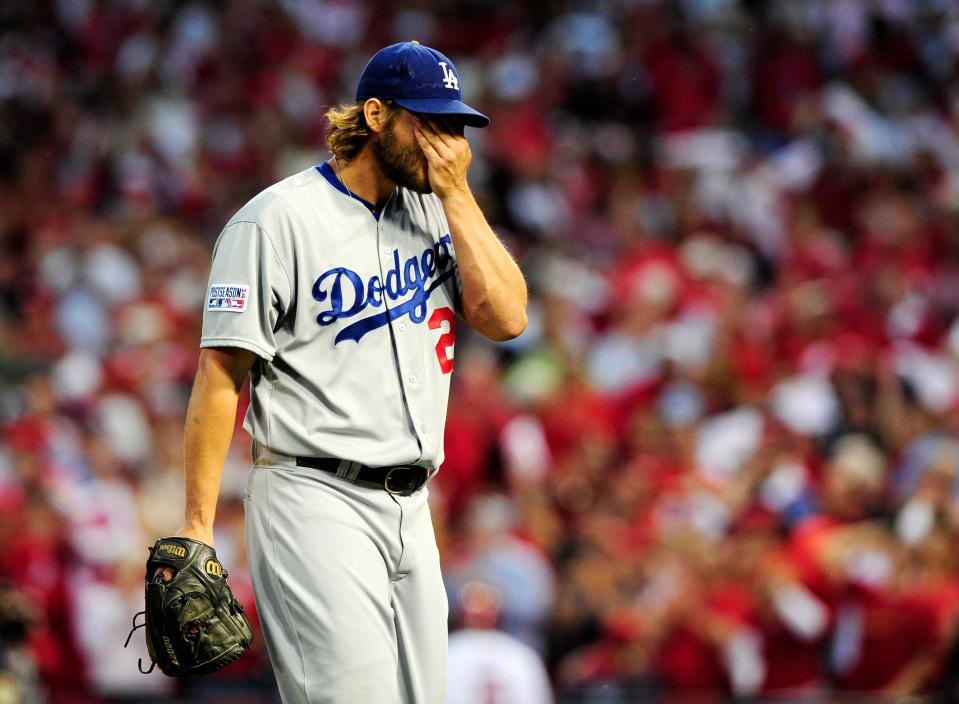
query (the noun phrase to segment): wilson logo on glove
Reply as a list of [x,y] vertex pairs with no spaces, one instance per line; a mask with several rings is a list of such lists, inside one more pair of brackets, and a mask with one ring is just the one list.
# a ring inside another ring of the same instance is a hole
[[159,550],[171,554],[175,555],[179,557],[186,557],[186,549],[182,547],[166,543],[159,546]]

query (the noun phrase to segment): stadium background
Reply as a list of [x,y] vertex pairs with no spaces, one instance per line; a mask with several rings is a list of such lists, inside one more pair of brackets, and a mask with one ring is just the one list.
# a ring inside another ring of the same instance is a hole
[[[178,526],[182,511],[181,426],[192,377],[211,244],[229,215],[266,184],[323,159],[323,110],[346,100],[366,57],[386,43],[415,38],[454,57],[467,99],[492,116],[491,129],[473,132],[472,184],[491,221],[521,263],[532,288],[529,330],[508,345],[487,345],[460,327],[444,469],[433,487],[434,514],[454,613],[464,584],[491,584],[500,601],[500,628],[535,648],[547,664],[560,702],[718,701],[726,697],[822,701],[848,696],[868,702],[918,692],[951,702],[957,673],[959,482],[959,4],[948,0],[612,0],[595,2],[349,1],[36,0],[3,2],[0,12],[0,626],[0,700],[60,702],[137,701],[174,696],[185,701],[270,702],[270,673],[261,651],[215,677],[183,684],[135,671],[142,645],[120,648],[139,604],[146,545]],[[247,604],[241,498],[249,447],[239,427],[218,513],[217,546]]]

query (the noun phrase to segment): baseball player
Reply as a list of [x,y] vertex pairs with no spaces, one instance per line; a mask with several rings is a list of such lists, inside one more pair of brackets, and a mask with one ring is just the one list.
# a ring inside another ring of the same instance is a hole
[[443,438],[457,314],[488,339],[507,340],[525,329],[527,292],[522,274],[486,222],[466,183],[471,154],[462,126],[484,127],[490,120],[462,102],[459,76],[448,57],[415,41],[382,48],[367,64],[357,84],[356,103],[329,111],[331,160],[278,182],[253,198],[226,224],[215,246],[204,317],[199,364],[185,427],[186,519],[179,534],[212,544],[216,500],[242,382],[249,374],[252,400],[243,426],[254,438],[254,457],[245,497],[248,550],[257,606],[282,699],[285,703],[440,704],[444,700],[447,648],[447,607],[425,488],[443,462]]

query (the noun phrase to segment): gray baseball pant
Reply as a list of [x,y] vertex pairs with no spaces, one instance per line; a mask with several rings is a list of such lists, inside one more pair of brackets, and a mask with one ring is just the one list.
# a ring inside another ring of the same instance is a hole
[[249,564],[258,613],[283,704],[442,704],[445,695],[447,646],[447,602],[425,488],[407,497],[353,484],[324,471],[296,466],[295,459],[255,446],[255,463],[246,485],[245,504]]

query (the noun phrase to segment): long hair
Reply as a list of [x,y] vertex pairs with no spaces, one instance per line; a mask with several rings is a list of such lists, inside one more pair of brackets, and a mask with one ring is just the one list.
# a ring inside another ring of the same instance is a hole
[[[372,134],[371,130],[365,118],[364,109],[365,101],[354,104],[346,104],[330,108],[325,114],[329,125],[326,135],[326,140],[328,147],[334,156],[340,159],[348,161],[354,158],[365,146]],[[386,129],[392,124],[397,115],[395,107],[388,101],[384,101],[388,114]]]

